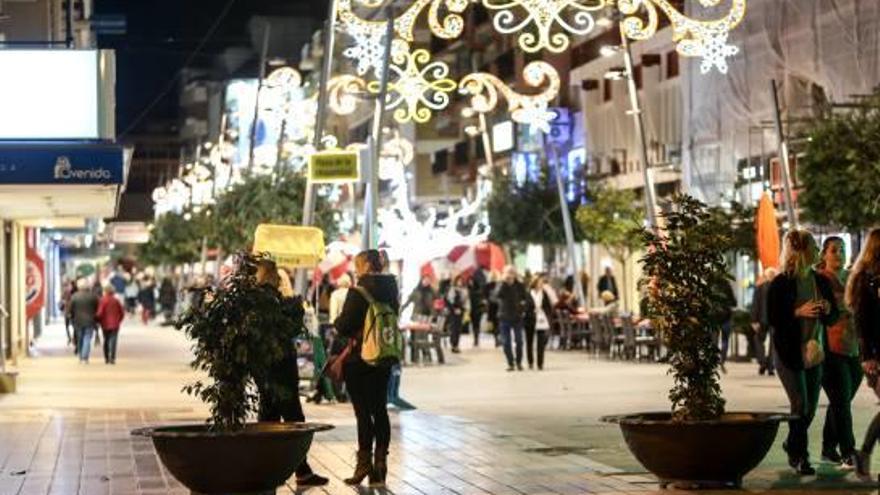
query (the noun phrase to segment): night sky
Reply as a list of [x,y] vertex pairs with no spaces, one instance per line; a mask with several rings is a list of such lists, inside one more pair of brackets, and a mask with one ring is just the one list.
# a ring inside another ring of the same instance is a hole
[[[101,36],[98,44],[103,48],[114,48],[117,52],[117,129],[121,134],[167,86],[222,12],[229,0],[95,0],[95,14],[124,14],[127,19],[127,34],[123,36]],[[211,57],[229,46],[250,45],[246,30],[247,21],[253,15],[289,15],[323,19],[326,14],[325,0],[232,0],[231,9],[198,57],[194,60],[194,64],[210,65]],[[142,127],[152,121],[174,119],[176,115],[177,91],[176,86],[149,114],[138,127]]]

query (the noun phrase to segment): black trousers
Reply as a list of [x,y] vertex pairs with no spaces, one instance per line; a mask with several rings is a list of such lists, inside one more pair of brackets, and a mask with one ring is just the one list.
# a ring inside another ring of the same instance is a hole
[[476,347],[479,346],[480,334],[480,326],[483,314],[480,310],[471,310],[471,320],[470,324],[473,337],[474,346]]
[[358,359],[345,364],[344,373],[347,390],[356,416],[358,435],[358,451],[363,452],[373,452],[374,443],[376,452],[387,452],[390,442],[391,430],[387,407],[387,395],[391,368],[379,366],[371,366]]
[[[526,355],[529,368],[533,368],[535,361],[535,354],[537,354],[537,367],[542,370],[545,360],[545,352],[549,338],[549,333],[545,330],[536,330],[534,322],[527,322],[525,327],[526,341]],[[535,338],[537,335],[537,349],[535,349]]]
[[[258,420],[262,422],[304,422],[305,418],[299,395],[299,382],[297,361],[295,356],[286,359],[274,367],[269,378],[269,383],[257,383],[260,399],[258,415]],[[313,471],[305,459],[296,470],[296,476],[301,478],[311,475]]]
[[462,334],[463,320],[463,315],[451,312],[448,317],[448,327],[450,331],[450,343],[453,349],[457,349],[459,347],[461,332]]

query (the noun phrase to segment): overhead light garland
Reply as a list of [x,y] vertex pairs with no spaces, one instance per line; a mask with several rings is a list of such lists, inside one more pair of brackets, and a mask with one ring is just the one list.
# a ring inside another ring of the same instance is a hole
[[[714,66],[722,73],[727,73],[728,69],[727,59],[739,53],[739,48],[728,43],[729,34],[745,17],[747,0],[731,0],[731,7],[726,16],[716,20],[704,21],[691,18],[680,12],[667,0],[617,0],[617,5],[624,18],[621,22],[621,29],[623,34],[633,40],[646,40],[655,35],[659,26],[659,9],[669,18],[673,31],[673,39],[677,44],[677,51],[684,56],[701,58],[701,73],[709,73]],[[703,7],[716,7],[722,0],[698,0]],[[647,16],[647,20],[641,16]]]
[[550,122],[556,118],[556,114],[549,110],[549,104],[559,93],[561,86],[561,81],[557,72],[551,65],[542,61],[534,61],[527,65],[524,70],[525,82],[530,86],[536,88],[547,86],[540,94],[526,95],[514,91],[496,76],[486,73],[477,73],[466,76],[460,83],[460,92],[471,96],[470,107],[480,113],[490,113],[496,109],[502,95],[507,101],[508,108],[514,121],[521,123],[534,125],[546,133],[550,131]]
[[[570,47],[570,35],[587,35],[594,27],[596,23],[592,13],[605,8],[605,0],[482,0],[482,6],[496,12],[493,22],[495,29],[502,34],[511,34],[520,33],[518,38],[519,46],[526,52],[535,53],[545,49],[555,53],[561,53]],[[516,11],[525,11],[524,19],[517,16]]]

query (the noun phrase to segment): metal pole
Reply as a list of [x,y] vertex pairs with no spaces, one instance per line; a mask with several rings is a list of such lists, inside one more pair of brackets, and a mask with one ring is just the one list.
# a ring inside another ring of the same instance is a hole
[[648,227],[652,229],[658,227],[656,193],[653,176],[649,160],[644,121],[636,84],[633,60],[628,39],[625,33],[621,29],[621,35],[628,90],[631,106],[631,112],[634,118],[635,131],[639,142],[639,149],[642,162],[642,166],[645,185],[645,197]]
[[379,184],[378,171],[383,141],[384,119],[390,74],[391,56],[391,47],[394,36],[394,18],[392,9],[389,5],[386,9],[387,20],[386,27],[386,43],[380,82],[380,87],[375,106],[372,137],[371,160],[368,181],[366,204],[367,220],[364,231],[368,234],[364,241],[364,246],[369,249],[374,249],[378,247],[378,234],[377,215],[379,199]]
[[792,230],[798,228],[799,224],[797,215],[793,205],[792,186],[790,175],[790,159],[787,141],[783,131],[783,127],[781,114],[781,110],[778,93],[778,87],[775,80],[771,78],[771,91],[774,104],[774,110],[775,120],[781,164],[784,189],[785,202],[786,210]]
[[484,153],[487,164],[490,170],[494,169],[494,158],[491,138],[489,131],[486,117],[484,113],[478,113],[480,127],[482,135]]
[[257,90],[254,107],[254,115],[251,127],[249,149],[249,162],[248,164],[249,170],[253,170],[255,155],[255,143],[257,131],[259,115],[260,97],[265,77],[265,69],[267,61],[268,51],[271,32],[271,25],[267,20],[264,34],[260,62],[259,77]]
[[[320,150],[322,142],[327,115],[328,97],[328,86],[333,64],[335,45],[336,0],[328,0],[328,16],[324,26],[324,48],[320,77],[315,126],[312,145],[315,151]],[[316,199],[314,186],[311,180],[307,177],[303,211],[302,225],[307,226],[313,225]],[[307,273],[305,269],[299,269],[296,274],[295,289],[296,294],[304,295],[307,283]]]
[[554,156],[554,161],[556,180],[568,251],[570,268],[573,274],[575,294],[581,307],[586,307],[585,297],[578,266],[577,255],[571,217],[565,191],[559,152],[556,146],[552,144],[551,149]]

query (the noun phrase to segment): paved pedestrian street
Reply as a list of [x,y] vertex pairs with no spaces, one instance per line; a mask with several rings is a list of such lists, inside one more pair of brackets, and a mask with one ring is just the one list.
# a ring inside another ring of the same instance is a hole
[[[550,352],[546,371],[506,372],[500,352],[486,344],[478,349],[465,348],[444,366],[429,365],[404,368],[403,395],[420,407],[417,411],[392,413],[393,432],[388,489],[374,493],[409,494],[512,494],[661,493],[655,480],[628,455],[617,427],[597,421],[605,413],[664,409],[668,379],[661,365],[616,363],[595,359],[581,352]],[[99,349],[88,366],[78,364],[66,346],[62,328],[52,325],[38,347],[40,356],[20,362],[19,393],[0,398],[0,495],[29,495],[184,494],[189,493],[163,469],[148,439],[133,437],[128,432],[142,426],[202,421],[207,415],[202,405],[178,391],[194,376],[188,367],[188,345],[182,335],[169,328],[132,323],[121,331],[118,365],[105,366]],[[309,420],[336,424],[335,430],[317,435],[309,457],[315,470],[332,478],[329,486],[304,491],[317,494],[372,493],[366,488],[356,490],[341,483],[353,471],[356,434],[353,415],[349,405],[305,405]],[[746,481],[747,493],[873,493],[876,489],[824,467],[818,477],[800,481],[785,469],[780,436],[769,458]],[[732,364],[723,382],[730,409],[785,410],[785,398],[775,378],[758,377],[752,365]],[[859,438],[876,407],[872,396],[862,392],[856,401],[856,433]],[[821,428],[822,409],[813,429],[814,438]],[[811,446],[818,456],[818,437]],[[278,492],[291,493],[292,485]]]

